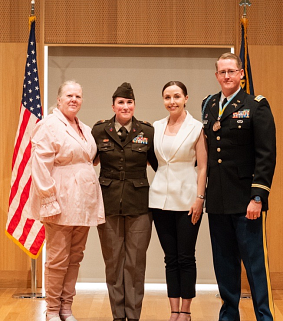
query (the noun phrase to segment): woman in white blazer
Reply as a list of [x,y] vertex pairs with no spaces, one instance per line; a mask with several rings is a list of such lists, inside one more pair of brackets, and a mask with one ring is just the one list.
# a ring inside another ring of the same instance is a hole
[[32,181],[30,199],[31,197],[31,218],[39,220],[44,224],[45,229],[47,256],[45,267],[45,280],[47,311],[46,321],[76,321],[71,310],[80,263],[83,258],[83,254],[90,226],[96,226],[105,222],[104,208],[101,190],[93,165],[93,161],[97,150],[96,144],[91,134],[91,129],[80,121],[76,116],[81,107],[82,101],[82,87],[74,81],[67,81],[58,89],[57,108],[49,115],[38,123],[32,134]]
[[184,84],[178,81],[171,81],[163,87],[162,93],[164,104],[169,113],[167,117],[158,121],[153,124],[155,130],[154,139],[154,147],[156,156],[158,160],[158,169],[150,188],[149,199],[149,206],[152,210],[155,225],[159,239],[165,255],[167,290],[171,308],[171,315],[169,321],[187,321],[191,320],[190,304],[195,294],[196,273],[195,252],[195,246],[203,209],[206,181],[207,155],[207,149],[201,122],[194,119],[185,108],[188,97],[187,90]]

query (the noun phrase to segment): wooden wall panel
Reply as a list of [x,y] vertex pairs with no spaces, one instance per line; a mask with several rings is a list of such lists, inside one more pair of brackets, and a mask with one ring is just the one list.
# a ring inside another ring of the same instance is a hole
[[[5,235],[5,230],[7,219],[9,193],[10,191],[11,167],[15,136],[18,124],[26,57],[29,32],[28,18],[30,13],[30,0],[0,0],[0,6],[2,14],[0,21],[0,26],[1,30],[0,37],[0,156],[0,252],[0,287],[30,287],[30,278],[31,260],[26,254]],[[43,86],[43,43],[42,41],[42,45],[37,44],[39,76]],[[36,38],[40,41],[40,1],[36,1],[35,12],[37,17],[36,24]],[[38,285],[41,281],[41,264],[38,264]],[[37,261],[41,263],[41,256]],[[41,90],[43,96],[43,88]]]
[[[248,28],[248,39],[249,45],[264,45],[262,46],[270,45],[272,46],[283,45],[283,1],[277,0],[270,0],[266,1],[251,1],[252,6],[247,8],[247,17],[249,21]],[[242,15],[243,8],[240,10]]]
[[268,213],[267,226],[267,232],[269,257],[272,285],[274,289],[283,289],[283,239],[282,235],[283,217],[281,213],[282,209],[283,172],[283,128],[282,89],[281,72],[283,69],[283,46],[249,46],[250,57],[252,64],[253,80],[256,94],[260,94],[266,97],[270,104],[275,120],[276,126],[277,148],[277,161],[274,179],[270,195],[270,209]]
[[82,1],[58,0],[47,0],[45,4],[45,43],[50,44],[109,44],[132,45],[232,45],[235,41],[235,15],[236,1],[216,0],[211,1],[203,0],[141,0],[137,1],[129,0],[112,1],[108,0]]
[[4,233],[7,220],[8,201],[10,188],[11,170],[11,162],[13,150],[15,134],[18,123],[23,81],[24,69],[26,54],[26,50],[27,44],[2,44],[0,46],[1,59],[0,70],[0,102],[1,106],[0,111],[0,156],[0,182],[1,186],[0,191],[1,194],[0,203],[0,287],[8,286],[26,286],[30,267],[30,260],[24,252],[9,239],[8,239]]
[[[1,15],[0,24],[0,43],[20,43],[18,42],[26,43],[29,34],[28,23],[28,18],[31,12],[31,0],[0,0]],[[43,0],[36,0],[35,7],[35,14],[37,18],[36,26],[36,38],[38,42],[40,39],[40,4]]]

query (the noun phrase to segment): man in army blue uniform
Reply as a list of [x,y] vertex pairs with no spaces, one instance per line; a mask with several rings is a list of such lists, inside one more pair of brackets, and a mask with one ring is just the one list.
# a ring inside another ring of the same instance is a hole
[[133,116],[135,107],[135,99],[131,84],[123,83],[113,94],[113,110],[115,115],[111,120],[97,122],[93,127],[92,132],[98,148],[97,159],[99,158],[101,167],[99,180],[101,185],[106,215],[106,223],[101,225],[98,229],[102,251],[106,267],[106,278],[113,317],[115,321],[139,321],[144,291],[144,283],[146,259],[146,252],[151,237],[152,217],[148,209],[148,197],[149,185],[147,177],[147,162],[156,170],[157,162],[154,152],[153,141],[154,128],[148,123],[139,121]]
[[276,157],[276,145],[274,120],[267,100],[261,96],[255,97],[246,93],[241,89],[240,84],[244,74],[240,57],[230,53],[226,53],[219,57],[216,63],[216,77],[223,91],[215,95],[205,98],[202,105],[203,125],[208,144],[208,182],[206,196],[206,210],[208,214],[213,256],[214,268],[221,298],[223,302],[219,315],[219,321],[239,321],[240,317],[238,308],[241,290],[241,259],[245,266],[251,291],[255,314],[257,321],[274,321],[274,313],[269,274],[265,232],[266,212],[268,208],[268,198],[274,172]]

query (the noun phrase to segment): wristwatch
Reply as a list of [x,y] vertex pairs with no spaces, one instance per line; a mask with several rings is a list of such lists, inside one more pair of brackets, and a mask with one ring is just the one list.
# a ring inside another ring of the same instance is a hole
[[257,203],[261,203],[261,197],[259,196],[254,196],[254,198],[253,198],[256,204]]

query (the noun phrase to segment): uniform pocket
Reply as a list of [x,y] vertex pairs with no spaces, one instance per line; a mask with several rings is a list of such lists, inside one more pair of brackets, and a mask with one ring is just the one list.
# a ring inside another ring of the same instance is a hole
[[243,164],[238,166],[238,174],[239,178],[252,178],[252,177],[254,173],[254,166],[251,164]]
[[114,143],[109,141],[110,142],[102,142],[98,144],[98,149],[100,152],[104,152],[113,151],[114,149]]
[[233,137],[232,142],[234,144],[241,145],[245,145],[250,144],[252,140],[252,136],[251,123],[250,119],[246,118],[240,119],[234,118],[230,120],[230,129]]
[[141,144],[132,144],[132,151],[138,152],[141,153],[146,153],[148,149],[147,145]]
[[147,179],[145,178],[141,178],[139,179],[133,179],[132,182],[135,188],[145,187],[149,187],[149,184]]
[[99,177],[99,181],[100,185],[107,187],[110,186],[111,182],[112,184],[112,179],[103,177]]

